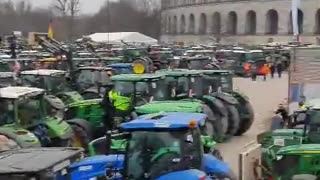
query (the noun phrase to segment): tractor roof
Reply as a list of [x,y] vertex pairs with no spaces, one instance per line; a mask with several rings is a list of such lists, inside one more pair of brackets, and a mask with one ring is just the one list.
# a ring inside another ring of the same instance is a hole
[[174,69],[172,70],[161,70],[156,72],[158,73],[162,73],[169,77],[174,77],[189,76],[198,76],[202,74],[200,71],[197,71],[185,69]]
[[59,148],[52,147],[48,148],[31,148],[14,150],[4,151],[0,153],[1,158],[0,161],[0,175],[4,175],[9,174],[7,175],[37,173],[42,172],[47,170],[54,171],[58,168],[62,169],[68,167],[71,159],[77,158],[81,156],[82,150],[74,148]]
[[294,155],[301,154],[319,154],[320,152],[320,144],[302,144],[298,145],[294,145],[281,148],[277,153],[278,155],[291,154],[296,154]]
[[24,96],[35,96],[44,93],[44,90],[42,89],[30,87],[26,87],[12,86],[7,86],[9,87],[0,88],[0,98],[11,99],[17,99]]
[[14,77],[15,73],[13,72],[0,72],[0,78],[10,78]]
[[65,74],[67,72],[65,71],[60,70],[44,69],[41,69],[37,70],[33,70],[23,71],[19,74],[24,75],[31,75],[46,76],[52,76],[61,74]]
[[113,69],[110,67],[103,67],[89,66],[85,66],[83,67],[79,67],[78,70],[86,70],[101,71],[110,71]]
[[165,77],[165,75],[161,74],[119,74],[121,75],[116,75],[111,77],[111,80],[114,81],[125,81],[132,82],[147,81],[151,81],[155,80],[164,79]]
[[130,122],[121,124],[121,129],[129,131],[133,130],[150,129],[172,129],[187,128],[190,126],[190,122],[194,121],[196,127],[197,126],[203,126],[207,117],[205,114],[199,113],[182,113],[174,112],[172,113],[166,113],[150,114],[138,117],[138,118]]

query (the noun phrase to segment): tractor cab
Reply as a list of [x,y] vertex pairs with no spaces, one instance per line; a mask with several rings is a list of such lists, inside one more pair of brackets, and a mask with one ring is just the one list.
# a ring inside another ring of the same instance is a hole
[[16,74],[12,72],[0,72],[0,88],[2,87],[13,86],[11,85],[16,85],[16,78],[15,80]]
[[168,50],[164,51],[165,50],[161,50],[159,51],[153,51],[149,52],[148,56],[152,61],[155,67],[157,67],[158,71],[160,69],[166,69],[168,66],[170,62],[173,58],[173,52]]
[[56,70],[45,69],[41,69],[39,70],[21,71],[23,72],[19,73],[19,77],[21,80],[21,85],[31,87],[35,87],[45,89],[48,93],[56,96],[60,98],[66,104],[68,104],[75,101],[83,99],[80,94],[73,90],[71,79],[66,76],[66,71]]
[[204,94],[210,93],[208,94],[215,92],[220,91],[229,93],[233,91],[233,75],[232,71],[224,70],[200,70],[204,75],[204,84],[206,93]]
[[[221,179],[228,178],[233,180],[233,176],[230,167],[222,161],[213,156],[210,152],[204,152],[204,146],[214,145],[212,139],[202,136],[202,131],[206,123],[207,117],[205,114],[195,113],[158,113],[141,116],[129,122],[121,124],[120,128],[122,132],[127,134],[125,143],[126,149],[125,154],[101,156],[99,157],[104,160],[101,164],[109,164],[111,168],[107,168],[107,174],[109,178],[116,177],[129,177],[132,179],[170,179],[174,174],[179,175],[179,178],[188,177],[189,180],[194,178],[191,172],[202,172],[203,179],[209,178],[214,179]],[[92,159],[98,158],[93,155]],[[80,167],[76,165],[75,169]],[[199,175],[196,179],[200,179]],[[174,179],[178,178],[176,175]]]
[[167,91],[165,88],[165,76],[160,74],[120,74],[122,75],[118,75],[111,77],[111,79],[114,85],[114,91],[119,92],[120,96],[131,98],[133,104],[131,105],[135,106],[144,104],[152,101],[157,100],[167,99]]
[[84,99],[93,99],[102,98],[103,95],[105,91],[104,87],[108,84],[112,83],[110,79],[113,74],[113,69],[109,67],[100,67],[88,66],[86,67],[81,67],[77,69],[76,74],[76,78],[77,90],[80,92]]
[[19,77],[21,80],[21,85],[29,87],[36,87],[41,88],[46,90],[52,94],[55,94],[61,92],[70,91],[71,89],[69,85],[68,84],[66,77],[66,72],[64,71],[58,70],[44,69],[40,69],[42,70],[37,70],[23,71],[19,73]]
[[202,76],[201,72],[184,69],[176,69],[172,70],[164,70],[156,72],[158,73],[162,73],[166,75],[166,85],[167,83],[169,93],[171,93],[171,99],[179,99],[183,98],[194,97],[194,96],[198,97],[202,96],[202,92],[200,92],[203,88],[203,83]]
[[208,69],[220,69],[220,66],[215,62],[214,62],[210,56],[201,56],[199,57],[191,57],[183,58],[180,60],[178,68],[187,69],[197,70]]
[[24,147],[56,146],[54,147],[65,146],[70,142],[73,135],[71,127],[66,122],[57,119],[52,112],[47,112],[45,106],[45,98],[44,93],[46,92],[42,89],[26,87],[16,87],[12,86],[10,87],[0,88],[0,134],[6,136],[14,143],[16,147],[26,148]]

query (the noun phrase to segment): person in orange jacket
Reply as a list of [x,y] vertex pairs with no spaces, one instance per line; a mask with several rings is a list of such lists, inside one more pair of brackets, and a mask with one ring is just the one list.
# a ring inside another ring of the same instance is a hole
[[266,81],[266,77],[268,73],[269,75],[270,70],[267,64],[265,64],[261,67],[260,71],[261,73],[264,77],[264,81]]
[[251,65],[250,63],[245,63],[244,66],[245,74],[248,75],[250,71]]

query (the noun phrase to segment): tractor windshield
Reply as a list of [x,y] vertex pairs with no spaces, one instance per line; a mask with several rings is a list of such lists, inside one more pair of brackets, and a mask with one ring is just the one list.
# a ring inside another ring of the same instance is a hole
[[14,101],[6,99],[0,99],[0,123],[1,127],[3,125],[10,124],[14,123]]
[[285,177],[289,175],[290,174],[294,174],[294,171],[299,165],[300,156],[296,155],[286,155],[282,156],[278,156],[280,157],[279,160],[275,160],[273,163],[273,169],[276,174],[281,177],[281,176]]
[[52,93],[66,92],[71,91],[70,85],[69,85],[67,80],[64,74],[60,76],[47,76],[44,78],[44,82],[45,82],[47,88],[44,88],[50,91]]
[[19,78],[21,78],[21,82],[23,86],[31,87],[35,87],[39,88],[46,89],[45,86],[44,79],[39,76],[31,75],[23,75]]
[[196,96],[202,96],[203,94],[202,90],[203,88],[203,83],[201,77],[188,77],[182,76],[180,77],[167,77],[166,80],[169,85],[170,90],[171,88],[172,94],[171,92],[171,97],[182,97],[186,96],[190,97],[195,95]]
[[37,96],[33,97],[28,97],[28,98],[23,100],[19,100],[17,103],[17,110],[18,118],[23,126],[31,126],[41,121],[43,116],[44,110],[43,105],[39,97]]
[[81,90],[85,90],[95,86],[98,84],[105,84],[109,82],[110,82],[110,77],[111,75],[109,71],[103,71],[85,70],[81,70],[77,78],[77,83],[79,86]]
[[115,86],[115,90],[120,93],[121,96],[132,97],[135,92],[135,96],[144,99],[144,101],[148,102],[151,100],[163,100],[167,99],[168,95],[164,80],[160,80],[158,81],[152,81],[140,82],[120,81],[116,81],[114,82]]
[[190,61],[189,65],[189,69],[193,69],[198,70],[204,69],[207,65],[211,63],[213,61],[209,58],[205,58],[207,59],[192,60]]
[[201,150],[200,135],[197,130],[184,129],[179,131],[171,130],[173,131],[139,131],[133,132],[128,142],[126,158],[126,174],[129,180],[136,180],[155,179],[164,174],[172,172],[201,167]]
[[205,94],[212,93],[218,91],[219,89],[224,92],[230,92],[233,90],[232,81],[232,75],[230,74],[225,74],[227,75],[221,74],[217,74],[219,75],[205,75],[205,81],[204,79],[205,87]]

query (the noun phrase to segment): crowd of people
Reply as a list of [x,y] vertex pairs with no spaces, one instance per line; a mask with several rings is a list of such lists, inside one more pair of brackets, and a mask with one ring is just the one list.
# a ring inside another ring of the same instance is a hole
[[250,63],[245,64],[245,69],[247,72],[247,74],[250,74],[253,81],[256,81],[258,75],[259,76],[263,76],[263,80],[265,81],[267,80],[267,76],[270,75],[272,79],[273,78],[274,78],[276,73],[277,73],[279,78],[283,77],[282,76],[282,73],[284,69],[284,66],[282,61],[278,59],[275,60],[267,61],[267,63],[259,65],[255,64],[248,64]]

